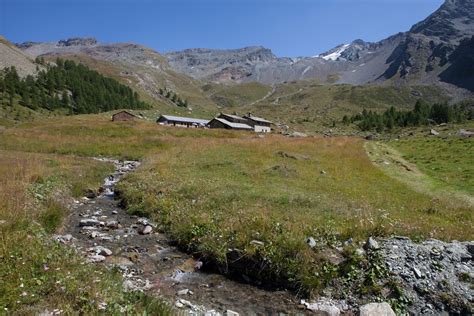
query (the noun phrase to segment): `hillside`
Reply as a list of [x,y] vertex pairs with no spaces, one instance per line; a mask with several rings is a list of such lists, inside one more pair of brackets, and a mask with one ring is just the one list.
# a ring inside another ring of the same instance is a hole
[[[113,78],[137,91],[142,99],[153,106],[153,111],[143,111],[144,116],[154,119],[161,113],[210,117],[221,111],[254,112],[295,128],[314,129],[314,125],[322,123],[327,126],[334,120],[340,120],[343,115],[351,115],[367,108],[382,112],[392,106],[399,108],[413,107],[418,98],[431,102],[453,102],[474,97],[473,42],[472,1],[449,0],[430,16],[404,33],[399,33],[376,43],[371,43],[358,39],[349,44],[340,45],[329,51],[313,57],[283,58],[275,56],[269,49],[259,46],[231,50],[193,49],[162,54],[141,45],[126,43],[102,43],[93,38],[73,38],[46,43],[28,42],[16,45],[30,58],[41,56],[52,62],[59,56],[85,64],[108,77]],[[180,107],[159,93],[160,89],[170,90],[189,103],[189,108]]]
[[450,97],[444,90],[434,86],[407,86],[397,87],[374,85],[355,86],[351,85],[325,85],[315,81],[305,80],[267,86],[256,83],[245,83],[237,85],[226,85],[210,84],[206,86],[210,96],[220,107],[220,111],[244,113],[252,112],[268,118],[282,126],[286,125],[293,129],[309,132],[326,132],[333,127],[333,122],[341,120],[344,115],[360,113],[364,109],[378,112],[383,111],[393,106],[399,109],[411,109],[420,98],[430,103],[450,101]]
[[7,40],[2,36],[0,36],[0,69],[8,67],[15,66],[20,76],[24,77],[35,73],[37,65],[35,65],[33,59],[28,57],[23,54],[21,50]]
[[84,63],[90,67],[129,86],[138,92],[142,98],[160,110],[168,112],[187,113],[190,109],[181,109],[164,98],[159,93],[159,88],[173,90],[181,97],[188,100],[191,109],[201,111],[212,110],[214,113],[215,105],[204,94],[201,88],[201,83],[185,75],[177,73],[170,68],[165,58],[157,52],[149,48],[140,45],[128,43],[117,43],[109,44],[99,42],[92,38],[73,38],[54,42],[44,43],[28,42],[17,45],[29,56],[34,57],[41,56],[48,60],[53,60],[58,56]]

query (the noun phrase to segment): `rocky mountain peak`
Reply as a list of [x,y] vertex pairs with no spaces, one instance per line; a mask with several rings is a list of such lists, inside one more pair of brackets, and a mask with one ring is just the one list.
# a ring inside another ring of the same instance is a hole
[[439,9],[422,21],[416,24],[411,28],[410,33],[421,34],[431,37],[435,37],[442,41],[447,42],[456,43],[465,37],[474,35],[474,0],[446,0],[444,4]]
[[95,38],[91,37],[73,37],[75,38],[71,38],[63,40],[59,40],[57,44],[57,46],[62,47],[67,46],[65,47],[74,46],[92,46],[97,44],[97,40]]
[[356,39],[350,44],[343,44],[339,45],[332,49],[318,56],[326,60],[339,61],[354,61],[360,59],[363,53],[373,48],[375,44],[368,42],[366,42],[361,39]]

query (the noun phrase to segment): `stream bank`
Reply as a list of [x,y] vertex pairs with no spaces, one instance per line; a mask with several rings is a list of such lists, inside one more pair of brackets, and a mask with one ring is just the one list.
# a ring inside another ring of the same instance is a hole
[[[59,241],[74,246],[91,264],[100,264],[120,269],[124,279],[123,288],[132,291],[142,291],[162,297],[184,313],[194,315],[304,315],[308,314],[327,315],[380,315],[381,311],[387,315],[395,315],[387,303],[360,305],[359,299],[349,295],[347,301],[324,298],[314,301],[301,300],[287,290],[280,291],[265,289],[231,280],[221,274],[202,271],[203,263],[177,248],[156,224],[145,218],[129,215],[115,198],[114,186],[126,174],[133,171],[139,166],[139,162],[100,159],[114,164],[116,172],[106,178],[98,194],[90,191],[87,196],[73,202],[64,235],[56,237]],[[371,238],[364,249],[358,249],[362,255],[375,252],[380,255],[392,279],[399,283],[406,301],[406,311],[411,314],[422,315],[456,314],[467,315],[471,314],[474,297],[472,283],[474,276],[474,242],[448,242],[429,240],[422,243],[416,243],[405,237],[394,237],[377,241]]]
[[234,281],[216,273],[204,272],[200,269],[203,263],[173,246],[166,235],[158,229],[157,225],[145,218],[129,215],[115,198],[114,186],[123,176],[137,168],[140,163],[135,161],[120,161],[108,159],[100,159],[105,162],[113,163],[116,171],[106,178],[97,195],[93,192],[89,192],[87,197],[74,201],[63,235],[56,237],[60,242],[73,245],[90,263],[99,264],[120,269],[124,278],[124,289],[134,291],[143,291],[163,297],[178,309],[197,315],[205,314],[212,315],[232,314],[232,311],[246,315],[304,315],[310,313],[295,295],[287,291],[273,291]]

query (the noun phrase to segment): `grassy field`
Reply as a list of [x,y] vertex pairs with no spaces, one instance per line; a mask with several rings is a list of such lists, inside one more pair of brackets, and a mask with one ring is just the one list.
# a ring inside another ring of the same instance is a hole
[[450,138],[430,137],[420,137],[404,139],[400,141],[393,141],[388,144],[398,150],[404,159],[417,165],[421,171],[432,178],[435,185],[439,188],[451,187],[457,190],[463,191],[474,196],[474,138],[448,137]]
[[85,189],[97,187],[112,168],[110,165],[98,162],[91,159],[49,154],[39,154],[0,150],[0,256],[1,260],[0,271],[0,312],[22,315],[37,314],[46,311],[61,310],[60,314],[94,314],[101,313],[101,305],[107,313],[111,314],[131,311],[139,313],[147,311],[167,314],[169,309],[161,302],[141,295],[122,292],[121,274],[98,267],[87,265],[76,255],[75,251],[52,240],[50,234],[61,230],[63,219],[67,214],[66,203],[73,196],[82,196]]
[[[313,137],[297,139],[274,135],[256,137],[253,133],[164,127],[148,122],[111,122],[108,115],[83,116],[56,118],[19,124],[1,131],[0,144],[1,156],[7,161],[20,157],[37,157],[44,169],[32,172],[42,174],[40,184],[54,178],[53,185],[39,185],[39,187],[67,187],[71,194],[80,194],[84,188],[91,186],[106,172],[101,165],[83,157],[100,156],[143,160],[142,168],[125,178],[120,187],[130,213],[149,215],[161,224],[166,232],[184,248],[228,271],[237,270],[257,279],[275,281],[296,289],[317,293],[330,284],[338,283],[342,288],[355,287],[362,293],[380,291],[373,281],[364,278],[372,276],[371,269],[377,269],[376,258],[363,259],[355,256],[354,249],[369,236],[407,235],[416,239],[431,238],[469,240],[473,238],[472,220],[473,208],[463,200],[442,195],[434,199],[432,195],[398,179],[373,162],[367,154],[363,139],[346,137]],[[49,205],[47,197],[39,214],[49,214],[47,210],[52,207],[52,216],[37,215],[31,225],[21,232],[25,241],[33,235],[40,258],[49,246],[45,231],[53,231],[62,223],[55,204]],[[13,192],[30,192],[29,186],[37,187],[37,177],[7,173],[12,170],[29,170],[30,167],[5,167],[3,179],[21,178],[25,186],[22,190],[9,190],[3,200],[19,206],[4,206],[2,213],[13,214],[26,206],[7,196]],[[19,228],[9,228],[3,234],[4,249],[9,253],[22,243],[13,243],[14,232],[20,235]],[[461,168],[469,169],[470,163],[469,148],[455,145],[466,154],[459,156]],[[4,295],[10,303],[17,293],[18,279],[8,280],[10,290]],[[110,297],[103,300],[124,302],[129,299],[118,294],[117,290],[108,290]],[[93,310],[92,298],[87,295],[81,308],[85,311]],[[69,174],[80,174],[79,170],[84,170],[84,179],[75,184]],[[311,235],[318,244],[312,250],[305,242]],[[429,144],[420,140],[416,145],[430,150]],[[458,169],[451,169],[452,179],[461,174]],[[134,298],[129,305],[133,306],[144,301]],[[71,263],[71,274],[81,270]],[[4,267],[12,268],[18,261],[13,261]],[[55,260],[66,264],[71,258]],[[355,243],[342,244],[352,237]],[[467,181],[472,181],[471,173],[466,173]],[[34,270],[41,275],[41,265]],[[41,282],[37,291],[44,290]],[[39,191],[40,196],[50,196]],[[428,173],[429,179],[436,176]]]
[[152,153],[159,153],[173,143],[166,139],[172,137],[176,138],[237,137],[241,134],[231,131],[200,130],[181,128],[175,128],[171,129],[159,126],[155,123],[145,121],[131,122],[111,122],[110,115],[105,114],[101,115],[89,115],[55,118],[34,122],[23,123],[3,131],[0,138],[0,149],[45,153],[70,154],[88,157],[99,156],[112,157],[124,159],[140,159]]
[[[169,234],[181,245],[198,256],[215,260],[223,267],[245,265],[245,273],[268,280],[287,280],[295,288],[318,291],[330,282],[347,276],[347,269],[334,263],[339,255],[346,259],[351,256],[352,246],[346,247],[344,256],[333,249],[349,238],[359,241],[371,236],[407,235],[415,239],[434,238],[463,240],[472,238],[472,207],[460,200],[439,198],[434,203],[432,196],[415,191],[409,186],[388,176],[371,162],[365,152],[362,140],[354,138],[311,138],[294,140],[275,136],[262,139],[203,139],[198,143],[182,139],[164,152],[146,159],[144,167],[127,178],[121,185],[130,212],[150,215],[162,223]],[[314,237],[318,245],[314,250],[308,247],[305,240],[310,236]],[[441,211],[432,213],[434,204]]]

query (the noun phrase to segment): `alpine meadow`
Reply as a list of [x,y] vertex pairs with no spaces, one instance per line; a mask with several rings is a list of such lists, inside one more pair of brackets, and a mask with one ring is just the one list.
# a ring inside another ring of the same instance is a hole
[[[474,0],[363,2],[249,1],[122,1],[111,7],[106,1],[61,3],[5,0],[0,19],[0,137],[0,312],[9,315],[352,315],[473,315],[474,305]],[[322,48],[352,37],[351,41],[317,52]],[[375,22],[392,11],[386,25]],[[38,11],[52,24],[39,23]],[[254,43],[275,46],[275,51]]]

